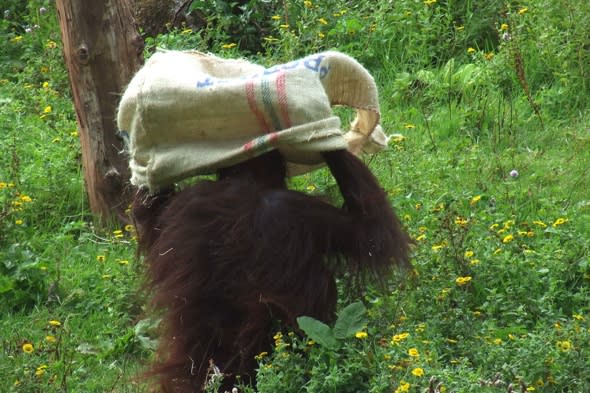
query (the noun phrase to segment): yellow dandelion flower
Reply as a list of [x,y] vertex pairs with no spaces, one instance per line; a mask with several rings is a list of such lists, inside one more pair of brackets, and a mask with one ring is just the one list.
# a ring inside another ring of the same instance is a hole
[[328,21],[324,18],[320,18],[319,17],[318,22],[323,25],[327,25],[328,23]]
[[408,351],[408,355],[412,357],[420,357],[418,349],[414,348],[410,348]]
[[3,182],[0,182],[0,189],[4,189],[8,187],[7,183]]
[[432,211],[437,212],[439,212],[445,210],[445,204],[441,202],[442,203],[440,203],[433,208]]
[[565,352],[567,352],[573,349],[573,346],[571,342],[572,341],[566,340],[562,341],[558,341],[557,343],[557,347],[560,351]]
[[467,53],[470,54],[472,54],[476,52],[476,49],[472,47],[470,47],[467,49]]
[[277,15],[274,15],[270,18],[273,20],[281,20],[281,16]]
[[436,3],[438,1],[436,0],[424,0],[424,4],[428,6],[430,6]]
[[278,26],[280,27],[278,28],[284,29],[288,29],[290,27],[289,24],[282,24]]
[[23,352],[30,354],[34,352],[34,348],[32,344],[28,343],[24,343],[22,347]]
[[106,260],[106,256],[104,255],[97,255],[96,258],[97,262],[104,262]]
[[355,337],[358,339],[366,339],[368,337],[368,333],[364,331],[360,331],[355,333]]
[[459,226],[466,226],[468,224],[468,220],[466,218],[460,217],[456,217],[455,220],[455,224]]
[[489,61],[493,59],[495,55],[493,52],[489,52],[484,55],[485,59]]
[[514,236],[511,234],[506,235],[502,240],[502,243],[506,244],[509,243],[514,240]]
[[400,393],[409,392],[411,386],[409,383],[402,380],[401,380],[398,387],[395,391],[395,393]]
[[237,44],[235,43],[227,43],[222,45],[222,49],[231,49],[237,46]]
[[433,251],[437,251],[442,249],[443,248],[444,248],[449,244],[445,241],[442,242],[437,244],[436,244],[431,247]]
[[526,7],[522,7],[524,8],[519,9],[518,14],[521,15],[525,14],[528,10],[528,8]]
[[307,8],[312,8],[313,6],[313,5],[312,1],[306,0],[304,2],[304,6]]
[[35,376],[38,377],[40,377],[44,375],[48,366],[46,365],[42,365],[38,367],[37,367],[35,372]]
[[424,234],[422,234],[418,236],[414,239],[417,241],[422,241],[426,239],[426,235]]
[[454,27],[456,28],[455,29],[458,31],[463,31],[464,29],[464,25],[458,25]]
[[50,320],[49,323],[50,326],[56,327],[60,327],[62,325],[60,321],[58,320]]
[[554,228],[564,224],[569,221],[565,218],[558,218],[552,225]]
[[465,250],[464,256],[465,258],[469,258],[473,256],[474,254],[475,253],[471,250],[467,250],[466,252]]
[[322,39],[325,38],[325,34],[320,32],[319,31],[318,36],[321,40]]
[[263,359],[268,356],[268,352],[264,351],[255,356],[255,358],[257,361],[261,361]]
[[55,49],[57,47],[57,43],[55,41],[49,40],[48,40],[45,46],[46,48],[51,49]]
[[472,279],[472,277],[470,276],[464,276],[462,277],[457,277],[455,281],[458,286],[463,286],[468,284]]
[[481,195],[476,195],[471,198],[469,203],[473,206],[474,205],[479,201],[481,200]]
[[503,342],[504,341],[500,338],[497,338],[493,340],[493,343],[497,345],[501,345]]
[[28,203],[32,202],[32,200],[29,196],[25,195],[21,195],[20,198],[21,201]]
[[123,266],[129,265],[129,261],[127,260],[119,260],[118,263],[119,264]]
[[126,226],[125,224],[124,230],[127,232],[134,232],[135,230],[135,229],[134,225],[128,224]]
[[18,219],[16,220],[15,221],[15,225],[21,225],[23,224],[23,220],[22,219]]
[[580,321],[584,321],[586,319],[580,314],[573,314],[572,317],[576,320]]
[[125,235],[123,235],[123,231],[121,230],[116,230],[112,232],[114,233],[113,234],[115,238],[121,238]]
[[391,139],[391,142],[396,143],[400,143],[406,140],[407,139],[404,135],[400,134],[394,134]]
[[57,341],[56,337],[52,335],[49,335],[45,337],[45,340],[50,343],[55,343]]
[[391,341],[393,344],[397,344],[401,342],[410,336],[411,335],[407,332],[402,332],[404,333],[397,334],[393,336]]
[[48,89],[49,88],[49,84],[46,80],[45,82],[43,82],[42,86],[44,89]]
[[547,224],[546,224],[542,221],[538,220],[534,220],[536,221],[533,221],[533,225],[534,224],[542,228],[547,228]]
[[43,113],[46,114],[48,114],[52,112],[52,107],[53,106],[49,105],[47,106],[43,109]]
[[409,129],[413,129],[417,127],[414,124],[410,123],[406,123],[405,125],[404,123],[404,128]]
[[500,27],[500,30],[503,31],[507,31],[509,28],[508,24],[504,23],[502,23]]
[[417,377],[421,377],[425,374],[423,369],[418,367],[419,368],[415,368],[411,371],[412,375],[416,376]]
[[469,261],[469,264],[472,266],[478,266],[476,265],[480,264],[480,260],[478,259],[473,259]]

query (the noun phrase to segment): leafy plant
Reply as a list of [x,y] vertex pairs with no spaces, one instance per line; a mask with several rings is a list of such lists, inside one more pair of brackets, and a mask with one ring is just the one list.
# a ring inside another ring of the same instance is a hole
[[311,317],[303,316],[297,318],[298,325],[306,334],[309,338],[330,349],[337,350],[344,340],[352,337],[363,329],[367,322],[365,316],[366,308],[360,301],[349,305],[341,310],[333,328],[331,328],[326,324]]

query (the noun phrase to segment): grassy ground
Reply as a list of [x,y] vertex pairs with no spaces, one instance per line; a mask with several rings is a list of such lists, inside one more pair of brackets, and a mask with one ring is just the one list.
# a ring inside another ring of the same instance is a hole
[[[287,2],[290,8],[259,6],[252,15],[266,23],[262,48],[226,33],[242,21],[220,9],[206,31],[208,41],[186,27],[147,40],[148,46],[205,47],[226,55],[246,55],[268,64],[326,48],[338,48],[355,56],[375,74],[380,90],[384,129],[394,136],[387,151],[367,159],[416,242],[412,273],[393,276],[384,292],[369,287],[361,299],[342,293],[342,307],[362,299],[368,310],[358,317],[359,328],[330,347],[318,336],[298,338],[285,332],[275,335],[275,352],[261,355],[258,392],[501,392],[512,391],[590,392],[590,199],[590,122],[587,79],[589,6],[566,1],[490,2],[475,11],[471,2],[375,2],[370,9],[342,1],[331,1],[319,6],[311,2]],[[76,124],[61,56],[55,13],[48,2],[34,1],[25,9],[9,2],[13,17],[2,19],[0,73],[0,392],[143,392],[148,388],[133,378],[152,355],[154,322],[145,316],[141,261],[136,260],[133,228],[94,228],[87,208],[80,168]],[[310,192],[332,194],[334,182],[325,170],[294,179],[292,187]]]

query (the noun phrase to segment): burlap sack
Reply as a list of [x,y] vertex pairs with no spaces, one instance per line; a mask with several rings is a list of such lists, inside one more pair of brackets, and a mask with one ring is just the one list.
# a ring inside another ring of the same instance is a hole
[[[339,52],[325,52],[309,56],[299,60],[266,69],[243,60],[230,60],[197,52],[159,51],[153,55],[131,81],[123,96],[118,109],[118,128],[129,133],[129,147],[132,184],[154,191],[195,175],[211,173],[220,168],[238,163],[276,148],[287,158],[289,175],[299,174],[318,167],[322,162],[320,152],[346,148],[358,155],[362,151],[375,152],[387,146],[387,139],[378,124],[380,117],[376,85],[370,74],[354,59]],[[332,113],[332,105],[346,105],[357,109],[357,116],[347,133],[341,132],[340,119]]]

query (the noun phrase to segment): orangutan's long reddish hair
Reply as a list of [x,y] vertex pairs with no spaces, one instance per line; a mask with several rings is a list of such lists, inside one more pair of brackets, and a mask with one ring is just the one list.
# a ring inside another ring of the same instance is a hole
[[295,328],[297,316],[306,315],[325,321],[333,320],[336,306],[335,276],[346,274],[354,278],[362,278],[369,274],[381,275],[394,265],[408,266],[409,239],[402,229],[383,190],[367,167],[353,155],[343,150],[322,154],[342,193],[345,206],[337,208],[315,197],[287,189],[285,182],[285,164],[281,154],[275,151],[220,171],[218,181],[203,181],[176,193],[169,191],[154,196],[138,193],[133,210],[140,238],[139,245],[149,265],[154,305],[165,310],[159,354],[160,361],[154,369],[165,392],[201,392],[206,381],[210,360],[226,375],[224,387],[230,389],[239,374],[246,380],[254,377],[256,364],[254,356],[271,348],[273,323]]

